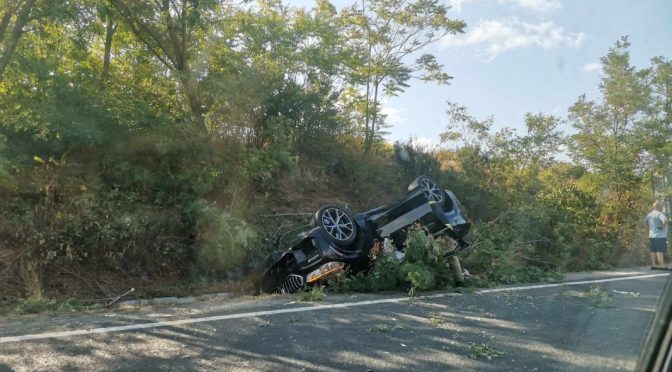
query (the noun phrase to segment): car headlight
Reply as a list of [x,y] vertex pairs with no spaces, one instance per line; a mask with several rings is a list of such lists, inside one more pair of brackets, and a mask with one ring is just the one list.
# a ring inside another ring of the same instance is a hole
[[339,271],[343,269],[344,265],[343,263],[335,262],[330,262],[323,265],[318,268],[307,275],[306,283],[312,283],[317,281],[331,274]]

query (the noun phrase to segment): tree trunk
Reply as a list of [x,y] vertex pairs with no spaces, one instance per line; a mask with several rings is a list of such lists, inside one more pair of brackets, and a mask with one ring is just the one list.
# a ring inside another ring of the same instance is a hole
[[0,43],[4,38],[4,36],[11,20],[12,15],[13,15],[16,10],[16,6],[12,9],[6,9],[1,19],[0,20]]
[[376,76],[374,79],[374,85],[373,108],[373,112],[371,115],[369,135],[365,144],[365,151],[368,155],[372,147],[375,139],[376,128],[375,128],[378,115],[377,114],[377,105],[378,91],[380,82]]
[[0,79],[1,79],[6,68],[9,63],[14,52],[23,33],[23,29],[30,19],[30,12],[36,0],[27,0],[24,4],[16,18],[12,32],[5,48],[0,57]]
[[189,107],[194,119],[194,124],[201,129],[205,129],[204,115],[205,111],[201,99],[197,82],[191,77],[188,70],[180,71],[181,76],[180,82],[188,103]]
[[367,81],[366,88],[366,93],[365,116],[365,120],[364,143],[364,152],[368,154],[368,145],[370,132],[369,128],[370,118],[370,114],[369,110],[370,104],[370,97],[369,99],[370,91],[370,83],[371,82]]
[[105,46],[103,66],[102,77],[103,81],[107,80],[109,75],[109,71],[111,55],[111,51],[113,36],[116,30],[117,25],[113,23],[112,19],[108,17],[106,33]]

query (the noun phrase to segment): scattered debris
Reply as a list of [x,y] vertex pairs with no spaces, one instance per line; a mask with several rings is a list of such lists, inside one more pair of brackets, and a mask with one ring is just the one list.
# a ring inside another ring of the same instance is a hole
[[116,297],[112,298],[110,302],[108,302],[105,306],[107,307],[112,305],[122,298],[135,291],[135,288],[131,288],[131,289],[124,293]]
[[612,294],[599,286],[591,286],[589,290],[583,291],[568,291],[564,293],[567,295],[583,298],[589,298],[593,299],[592,306],[598,308],[607,309],[615,307],[611,302],[613,298]]
[[468,356],[473,359],[486,358],[490,360],[494,358],[503,356],[505,353],[494,349],[488,344],[482,343],[484,344],[471,344],[469,350]]
[[640,293],[638,292],[631,292],[615,290],[615,289],[611,291],[614,293],[629,295],[636,298],[639,297]]
[[446,323],[447,321],[446,319],[439,317],[432,317],[431,319],[430,317],[430,322],[432,325],[436,325],[437,326]]
[[383,324],[381,325],[377,325],[370,329],[368,330],[371,332],[381,333],[390,332],[404,328],[405,327],[391,324]]

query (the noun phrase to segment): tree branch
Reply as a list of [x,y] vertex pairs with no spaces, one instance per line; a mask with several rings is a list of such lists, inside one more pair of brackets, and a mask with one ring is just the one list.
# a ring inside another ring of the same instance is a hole
[[16,12],[19,8],[22,2],[23,1],[19,1],[16,3],[11,7],[7,9],[6,10],[1,20],[0,21],[0,43],[4,38],[4,36],[12,17]]
[[23,33],[23,29],[24,27],[30,19],[30,13],[36,0],[29,0],[24,3],[16,19],[13,30],[8,44],[0,57],[0,80],[6,68],[9,63],[14,52]]
[[[164,44],[158,32],[152,29],[151,26],[142,21],[122,0],[109,0],[114,7],[126,18],[132,31],[146,46],[152,54],[156,57],[167,67],[171,70],[179,70],[178,63]],[[149,37],[149,38],[144,34],[146,33]],[[163,52],[163,56],[159,51]],[[156,43],[156,46],[151,45]]]

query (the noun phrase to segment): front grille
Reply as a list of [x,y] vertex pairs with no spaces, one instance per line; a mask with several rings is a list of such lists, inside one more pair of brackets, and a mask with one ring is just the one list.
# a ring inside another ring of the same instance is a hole
[[275,293],[286,294],[293,293],[297,291],[302,288],[304,284],[304,280],[302,276],[294,274],[290,274],[285,278],[280,286],[276,289]]

